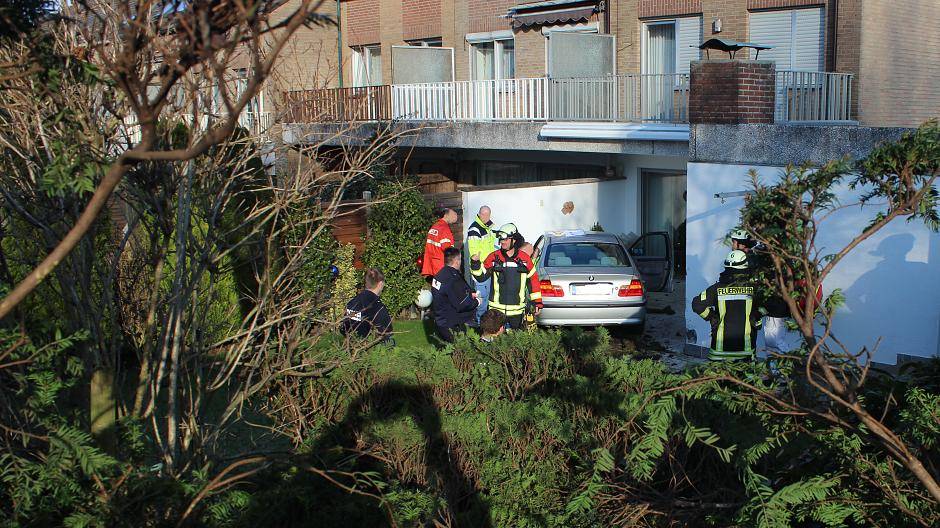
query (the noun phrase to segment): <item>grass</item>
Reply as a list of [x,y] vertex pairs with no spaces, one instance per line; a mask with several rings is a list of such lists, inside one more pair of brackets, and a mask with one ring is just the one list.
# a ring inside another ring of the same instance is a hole
[[393,326],[395,334],[396,345],[401,348],[434,348],[436,343],[431,336],[433,335],[433,323],[430,321],[423,321],[415,319],[396,320]]

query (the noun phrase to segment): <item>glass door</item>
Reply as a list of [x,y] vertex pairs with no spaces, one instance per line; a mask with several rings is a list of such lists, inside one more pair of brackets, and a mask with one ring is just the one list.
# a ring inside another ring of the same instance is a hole
[[645,25],[646,33],[644,71],[641,96],[642,119],[656,121],[666,121],[671,119],[674,104],[673,99],[674,75],[676,71],[676,26],[674,21],[663,23],[654,23]]
[[[671,249],[677,276],[685,276],[686,187],[686,174],[677,172],[643,171],[643,233],[666,233],[673,248],[648,248],[654,254],[665,254]],[[651,244],[662,243],[663,238],[650,240]]]

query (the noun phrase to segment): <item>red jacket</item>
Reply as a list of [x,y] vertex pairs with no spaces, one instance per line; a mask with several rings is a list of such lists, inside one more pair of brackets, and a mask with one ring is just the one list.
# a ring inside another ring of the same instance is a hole
[[425,276],[435,276],[444,266],[444,261],[443,254],[444,250],[454,245],[454,237],[449,225],[442,219],[439,219],[428,231],[423,260],[422,269],[421,273]]

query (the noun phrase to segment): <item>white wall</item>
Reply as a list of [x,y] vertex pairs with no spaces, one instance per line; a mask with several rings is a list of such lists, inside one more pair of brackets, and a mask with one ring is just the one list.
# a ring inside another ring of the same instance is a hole
[[[640,188],[642,169],[652,169],[685,171],[687,161],[683,158],[646,155],[619,155],[611,161],[621,179],[601,182],[564,185],[535,186],[518,189],[488,190],[464,192],[465,224],[467,228],[482,204],[490,206],[493,212],[493,221],[497,226],[509,222],[515,223],[527,240],[534,242],[545,231],[560,229],[590,229],[595,222],[600,222],[605,231],[618,234],[635,235],[641,233],[642,225]],[[574,202],[574,211],[569,215],[562,214],[561,210],[566,201]]]
[[[637,211],[623,202],[627,196],[636,194],[636,179],[620,180],[564,185],[540,186],[511,189],[477,191],[464,193],[465,226],[469,225],[481,206],[486,205],[491,208],[493,222],[497,226],[510,222],[515,224],[528,241],[534,241],[546,231],[558,229],[581,229],[588,230],[598,221],[606,231],[616,233],[629,233],[637,230],[639,216]],[[574,208],[570,215],[562,214],[563,204],[568,201],[573,202]]]
[[[930,232],[923,225],[900,220],[891,224],[877,235],[859,245],[833,272],[823,286],[826,295],[840,287],[846,295],[846,306],[839,311],[833,325],[834,333],[853,350],[873,346],[882,339],[873,357],[875,361],[894,365],[898,353],[926,357],[940,354],[940,234]],[[709,326],[690,309],[691,299],[716,280],[729,248],[723,244],[723,237],[737,224],[742,198],[729,199],[723,204],[714,195],[721,192],[741,191],[749,188],[748,171],[750,166],[689,163],[688,171],[686,324],[697,333],[697,345],[708,346]],[[868,223],[876,211],[875,207],[853,207],[840,211],[822,224],[817,245],[835,250],[842,247]],[[782,169],[775,167],[754,167],[767,182],[778,177]],[[842,204],[853,203],[855,193],[844,187],[838,195]]]

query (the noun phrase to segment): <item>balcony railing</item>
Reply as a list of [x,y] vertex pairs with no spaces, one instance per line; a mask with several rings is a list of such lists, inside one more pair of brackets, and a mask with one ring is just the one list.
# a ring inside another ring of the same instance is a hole
[[392,117],[391,106],[392,85],[291,91],[285,93],[284,99],[288,109],[286,118],[288,122],[336,122],[359,121],[377,121],[388,120]]
[[688,122],[689,74],[622,74],[613,76],[586,78],[555,79],[551,81],[551,120],[566,121],[658,122],[673,123]]
[[775,121],[780,122],[847,122],[852,120],[852,111],[851,104],[853,75],[844,73],[788,71],[777,71],[776,78]]
[[[432,122],[455,121],[587,121],[641,123],[688,123],[690,80],[689,74],[621,74],[601,77],[551,79],[535,78],[466,81],[293,91],[284,94],[289,108],[286,118],[288,122],[337,122],[394,120]],[[850,121],[852,74],[780,71],[776,75],[776,122],[831,121]]]

